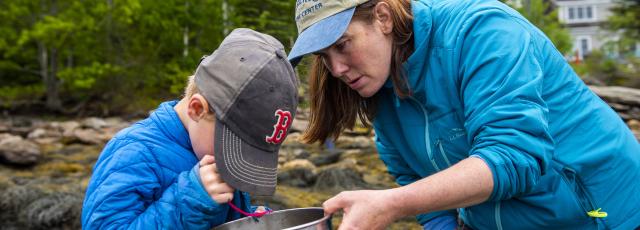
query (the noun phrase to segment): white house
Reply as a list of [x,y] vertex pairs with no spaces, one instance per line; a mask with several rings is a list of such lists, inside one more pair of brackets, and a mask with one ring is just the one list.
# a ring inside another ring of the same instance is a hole
[[605,30],[600,27],[607,19],[611,14],[610,9],[615,6],[614,0],[553,0],[554,4],[558,7],[558,13],[559,21],[564,24],[569,31],[573,39],[573,55],[569,55],[571,59],[578,58],[581,60],[594,49],[599,49],[607,42],[619,39],[619,34]]

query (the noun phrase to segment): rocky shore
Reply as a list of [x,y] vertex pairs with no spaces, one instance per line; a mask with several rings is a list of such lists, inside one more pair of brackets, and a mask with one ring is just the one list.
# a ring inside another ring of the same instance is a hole
[[[130,125],[133,121],[115,117],[109,118],[88,118],[73,120],[60,120],[37,117],[5,117],[0,118],[0,211],[1,229],[80,229],[80,216],[84,192],[87,186],[93,166],[104,144],[121,129]],[[335,143],[308,145],[299,141],[302,132],[306,127],[307,111],[301,109],[281,150],[279,160],[278,187],[275,195],[270,198],[259,198],[254,201],[259,204],[266,204],[276,210],[290,208],[320,206],[323,201],[343,190],[362,189],[382,189],[396,186],[391,176],[387,174],[386,168],[378,158],[373,143],[373,134],[371,130],[358,127],[343,134]],[[640,90],[617,87],[593,87],[591,88],[614,108],[633,131],[640,140]],[[405,218],[392,225],[389,229],[421,229],[412,218]],[[338,215],[333,221],[338,224],[340,219]]]

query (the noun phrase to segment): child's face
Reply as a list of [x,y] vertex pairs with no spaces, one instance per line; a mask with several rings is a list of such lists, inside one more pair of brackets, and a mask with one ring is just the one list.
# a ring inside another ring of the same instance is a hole
[[215,118],[214,114],[210,113],[205,99],[201,95],[197,94],[192,96],[189,102],[187,110],[188,117],[189,119],[187,127],[192,147],[199,160],[206,155],[214,155],[214,142],[215,122]]

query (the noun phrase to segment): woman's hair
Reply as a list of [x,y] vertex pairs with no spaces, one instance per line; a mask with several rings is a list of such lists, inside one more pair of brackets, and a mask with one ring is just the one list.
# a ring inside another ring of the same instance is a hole
[[[353,128],[357,117],[365,127],[370,127],[376,112],[376,95],[368,98],[361,97],[356,91],[351,89],[337,78],[333,77],[320,56],[314,55],[309,78],[310,106],[311,112],[309,126],[302,139],[309,144],[318,141],[324,141],[330,137],[336,140],[345,128]],[[413,53],[413,18],[411,12],[410,0],[371,0],[357,7],[352,20],[361,20],[372,23],[374,19],[374,7],[380,2],[385,2],[390,6],[393,25],[392,35],[393,39],[390,73],[396,94],[403,98],[412,94],[401,64]]]

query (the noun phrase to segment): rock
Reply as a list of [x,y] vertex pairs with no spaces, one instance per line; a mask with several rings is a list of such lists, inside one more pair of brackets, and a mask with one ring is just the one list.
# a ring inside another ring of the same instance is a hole
[[341,160],[348,159],[355,159],[362,156],[368,154],[360,149],[350,149],[345,151],[344,151],[340,158]]
[[9,132],[10,130],[10,125],[8,124],[4,121],[0,121],[0,133]]
[[76,143],[78,142],[86,144],[100,145],[103,144],[110,139],[110,136],[105,135],[93,129],[86,129],[78,128],[80,129],[75,129],[72,136],[65,136],[64,141],[64,142],[68,144],[71,143]]
[[58,124],[58,126],[60,129],[60,130],[65,138],[72,137],[74,136],[74,130],[80,127],[80,123],[79,123],[75,121],[65,121],[67,122],[62,122]]
[[638,120],[629,120],[627,123],[627,124],[631,130],[633,130],[640,131],[640,121]]
[[338,148],[347,149],[358,149],[369,148],[373,148],[374,146],[373,140],[369,137],[363,136],[358,136],[354,137],[341,135],[338,139],[335,144]]
[[3,191],[0,191],[0,210],[4,210],[0,214],[1,215],[9,214],[10,215],[15,215],[30,203],[35,200],[43,196],[43,192],[35,187],[29,186],[12,186]]
[[293,132],[304,132],[307,128],[309,124],[309,121],[296,118],[293,121],[289,131],[290,133]]
[[20,214],[19,220],[27,224],[30,229],[49,229],[53,228],[60,229],[80,229],[80,218],[82,203],[82,199],[80,195],[68,193],[58,193],[48,195],[37,200],[28,205]]
[[31,165],[37,163],[41,156],[41,151],[38,145],[30,141],[26,140],[19,136],[8,135],[10,136],[5,138],[0,139],[0,157],[10,164],[23,166],[27,165]]
[[278,178],[279,184],[283,184],[288,185],[299,187],[309,187],[315,182],[316,176],[315,172],[317,167],[311,163],[309,160],[298,159],[285,163],[278,173]]
[[294,159],[308,159],[311,154],[307,151],[304,149],[303,149],[298,148],[294,149],[292,154]]
[[99,130],[103,128],[108,126],[107,122],[105,122],[105,120],[99,118],[93,117],[89,117],[91,118],[87,118],[82,121],[81,127],[86,128],[90,128],[95,130]]
[[284,148],[280,148],[279,155],[279,163],[284,163],[297,159],[307,159],[311,154],[307,151],[305,149],[299,148],[294,148],[287,146],[282,147]]
[[353,166],[341,165],[334,166],[328,167],[319,172],[313,190],[316,191],[320,191],[337,192],[347,190],[365,189],[369,187],[363,179],[362,175],[353,168]]
[[301,138],[302,134],[298,132],[292,132],[294,133],[289,133],[283,143],[283,147],[286,146],[286,147],[295,148],[302,148],[306,146],[302,143],[301,142]]
[[334,149],[316,155],[312,157],[309,159],[314,165],[319,166],[327,165],[335,163],[339,160],[343,152],[342,150]]
[[588,87],[599,96],[609,103],[615,103],[634,106],[640,106],[640,89],[613,86],[609,87],[595,86]]

